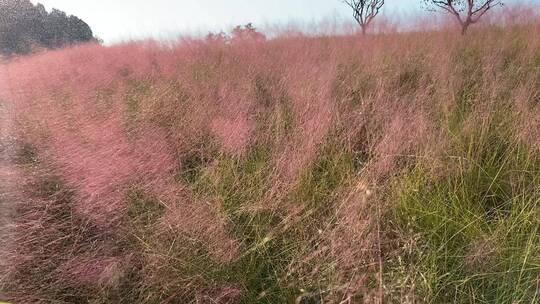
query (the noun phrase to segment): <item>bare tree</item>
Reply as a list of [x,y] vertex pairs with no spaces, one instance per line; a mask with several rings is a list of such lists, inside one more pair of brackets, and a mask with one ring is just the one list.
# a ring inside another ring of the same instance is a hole
[[342,1],[353,9],[353,16],[362,29],[362,33],[365,35],[367,30],[369,26],[373,20],[379,13],[385,2],[384,0],[344,0]]
[[470,25],[478,22],[483,15],[491,9],[495,7],[503,4],[503,0],[423,0],[428,7],[432,9],[441,9],[454,16],[458,21],[462,29],[462,35],[465,35]]

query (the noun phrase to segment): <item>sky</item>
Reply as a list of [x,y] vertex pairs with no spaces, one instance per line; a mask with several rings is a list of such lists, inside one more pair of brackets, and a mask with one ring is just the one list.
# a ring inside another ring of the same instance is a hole
[[[38,0],[33,2],[40,2],[49,10],[54,7],[79,17],[88,23],[96,35],[108,43],[112,43],[131,39],[150,38],[163,39],[172,38],[182,34],[198,35],[213,31],[227,30],[236,25],[252,22],[256,27],[261,27],[291,23],[305,24],[314,23],[321,20],[351,20],[351,10],[340,0]],[[387,0],[384,10],[387,15],[412,13],[422,11],[420,0]],[[530,0],[539,3],[540,0]]]

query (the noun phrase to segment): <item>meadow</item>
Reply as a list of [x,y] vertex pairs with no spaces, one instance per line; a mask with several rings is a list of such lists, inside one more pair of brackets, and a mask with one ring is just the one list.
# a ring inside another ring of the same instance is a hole
[[109,46],[90,44],[13,59],[1,67],[0,84],[4,126],[9,122],[12,140],[0,169],[9,170],[12,187],[19,189],[17,199],[13,201],[9,229],[1,245],[0,295],[16,303],[540,303],[540,24],[533,22],[506,26],[478,26],[462,37],[453,28],[360,36],[280,36],[270,39],[192,39],[170,44],[135,42]]

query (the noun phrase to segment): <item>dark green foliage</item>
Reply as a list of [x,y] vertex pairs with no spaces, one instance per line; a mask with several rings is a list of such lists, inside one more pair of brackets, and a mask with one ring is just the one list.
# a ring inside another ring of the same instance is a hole
[[46,11],[42,4],[33,5],[29,0],[4,0],[0,2],[0,54],[9,55],[30,53],[34,47],[58,48],[73,44],[91,41],[94,40],[93,34],[91,28],[83,21],[76,16],[68,15],[60,10],[54,9],[50,12]]
[[425,60],[422,55],[418,55],[411,58],[407,59],[406,63],[398,67],[398,74],[395,81],[395,86],[400,95],[404,95],[414,93],[429,86],[432,80],[426,67]]
[[376,84],[375,82],[374,75],[368,73],[366,67],[362,66],[358,61],[350,61],[339,64],[336,78],[332,86],[332,97],[340,104],[344,104],[347,108],[360,106],[368,99]]
[[[294,194],[294,201],[303,202],[313,209],[321,209],[325,210],[331,206],[331,201],[332,195],[337,195],[336,191],[340,187],[344,187],[349,179],[356,170],[360,168],[362,164],[362,160],[346,149],[340,150],[344,147],[327,147],[322,152],[318,159],[301,175],[300,181]],[[321,206],[321,204],[328,204],[328,206]]]
[[151,93],[152,85],[151,81],[145,80],[129,80],[129,89],[126,93],[125,98],[124,96],[127,110],[127,116],[131,119],[136,119],[139,114],[140,109],[141,105],[141,101]]
[[210,137],[201,137],[193,149],[184,153],[180,156],[180,163],[175,175],[175,181],[184,182],[190,184],[195,184],[201,177],[201,175],[206,167],[212,163],[218,156],[218,154],[213,142]]
[[154,223],[158,219],[162,216],[165,211],[165,206],[158,200],[148,195],[140,190],[132,190],[128,195],[128,200],[129,204],[128,211],[128,216],[130,219],[130,223],[135,225],[144,228]]
[[283,140],[287,138],[294,125],[294,115],[291,106],[291,101],[287,91],[283,88],[279,78],[268,76],[258,75],[254,81],[253,87],[256,103],[262,106],[257,115],[257,133],[260,134],[258,141],[262,143],[272,142],[271,149],[275,149]]
[[199,177],[200,177],[201,171],[207,163],[208,164],[212,159],[208,157],[203,153],[199,151],[195,151],[186,155],[183,159],[181,166],[181,168],[176,177],[179,179],[191,184],[196,182]]

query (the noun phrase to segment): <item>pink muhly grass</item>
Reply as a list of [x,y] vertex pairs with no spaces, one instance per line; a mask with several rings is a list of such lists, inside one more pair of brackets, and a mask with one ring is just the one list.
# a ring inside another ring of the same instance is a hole
[[227,220],[220,213],[220,206],[215,202],[198,201],[187,195],[177,195],[175,200],[169,205],[165,214],[161,219],[157,229],[161,230],[164,234],[177,233],[187,235],[203,243],[213,256],[217,260],[224,263],[230,261],[237,256],[239,243],[229,236],[225,228],[227,224]]
[[124,189],[134,183],[142,183],[148,185],[165,182],[174,168],[174,163],[167,151],[166,143],[155,130],[147,129],[141,134],[134,135],[135,138],[128,139],[121,128],[120,123],[115,119],[98,124],[82,124],[75,134],[71,132],[60,130],[54,133],[49,157],[56,166],[71,187],[78,190],[76,208],[82,213],[102,224],[113,222],[121,215],[120,211],[126,208],[123,204]]
[[[221,281],[206,277],[204,273],[183,273],[193,258],[228,266],[246,257],[259,264],[264,257],[288,271],[274,281],[281,286],[300,288],[328,284],[330,291],[323,296],[338,302],[360,295],[375,299],[370,289],[382,258],[379,246],[386,241],[378,232],[379,211],[394,207],[383,196],[393,178],[421,159],[433,166],[452,150],[446,126],[460,102],[470,106],[458,131],[468,135],[480,118],[490,117],[494,101],[509,92],[508,105],[519,119],[515,126],[523,142],[538,147],[538,80],[533,71],[514,70],[512,64],[501,72],[508,57],[526,68],[540,63],[539,40],[528,33],[519,57],[513,58],[513,31],[502,35],[498,29],[480,29],[478,35],[460,40],[448,30],[418,33],[387,33],[363,39],[356,37],[281,37],[267,41],[205,41],[190,39],[166,46],[152,41],[127,43],[109,47],[87,45],[20,58],[6,65],[0,77],[1,96],[10,102],[20,137],[37,149],[39,163],[28,167],[36,179],[55,177],[60,181],[51,195],[25,200],[11,237],[18,245],[8,255],[10,277],[19,278],[16,298],[28,302],[25,292],[36,298],[47,296],[47,290],[68,286],[85,291],[84,300],[98,289],[117,286],[134,267],[140,276],[132,282],[145,297],[159,302],[192,299],[200,303],[234,303],[249,292],[241,275]],[[152,198],[140,200],[144,210],[154,202],[159,210],[156,218],[137,231],[129,213],[132,202],[129,195],[134,189]],[[296,201],[295,187],[301,184],[304,172],[312,173],[315,183],[306,186],[308,194],[322,192],[319,202]],[[346,155],[345,169],[333,163],[313,169],[319,158],[326,160],[328,146]],[[482,76],[471,90],[461,68],[477,55],[481,58],[471,66]],[[22,271],[37,268],[44,273],[44,280],[33,281]],[[195,172],[193,179],[180,181],[178,177],[190,164]],[[271,250],[264,251],[283,235],[288,239]],[[468,42],[477,53],[462,55]],[[188,159],[192,154],[203,155],[191,165]],[[470,89],[464,97],[457,93],[461,88]],[[265,155],[253,162],[254,151]],[[225,170],[218,167],[232,157]],[[268,256],[274,250],[285,256]],[[0,174],[8,175],[0,166]]]
[[430,121],[421,113],[410,114],[404,113],[394,113],[393,118],[383,130],[380,141],[373,147],[373,152],[375,156],[372,163],[368,166],[371,173],[377,178],[387,177],[392,172],[399,166],[398,161],[413,161],[417,158],[422,157],[423,151],[426,147],[432,134]]
[[304,73],[318,75],[319,79],[314,79],[314,84],[318,84],[318,87],[305,86],[297,81],[303,79],[295,74],[291,74],[289,79],[291,88],[291,101],[293,112],[293,118],[297,127],[295,129],[290,141],[277,159],[277,164],[278,170],[283,176],[285,180],[294,180],[303,168],[313,160],[316,155],[316,152],[324,140],[329,131],[334,115],[334,108],[330,103],[331,99],[329,89],[329,78],[330,74],[319,75],[317,71],[308,71],[294,71],[294,73]]
[[233,154],[240,155],[245,151],[250,141],[250,137],[253,129],[249,121],[244,118],[235,118],[231,119],[221,118],[216,118],[211,123],[211,130],[224,150],[225,152]]
[[57,271],[58,276],[65,280],[67,284],[85,287],[91,286],[96,287],[117,287],[121,278],[124,274],[125,270],[123,268],[129,263],[129,257],[124,256],[120,257],[115,257],[91,256],[87,257],[83,256],[77,256],[65,262]]
[[242,294],[242,290],[236,287],[232,286],[220,286],[218,287],[208,288],[199,292],[196,296],[197,303],[204,304],[211,304],[215,303],[224,304],[230,304],[237,303],[239,298]]

